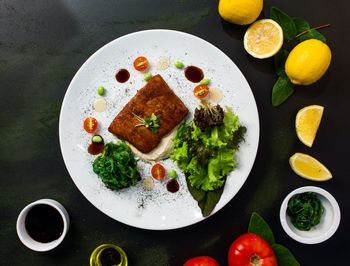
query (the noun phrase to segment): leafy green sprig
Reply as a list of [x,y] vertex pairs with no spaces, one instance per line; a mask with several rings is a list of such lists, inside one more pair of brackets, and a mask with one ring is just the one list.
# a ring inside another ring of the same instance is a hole
[[[330,26],[330,24],[326,24],[318,27],[311,28],[310,24],[305,20],[301,18],[295,17],[291,17],[281,10],[273,6],[270,10],[270,18],[277,22],[281,27],[283,31],[284,39],[287,44],[291,42],[296,40],[300,42],[310,39],[317,39],[325,43],[327,41],[325,37],[317,30],[323,28]],[[271,101],[273,106],[276,107],[280,105],[288,99],[294,92],[294,86],[286,75],[284,66],[289,53],[289,51],[284,47],[274,58],[275,64],[275,68],[278,78],[272,89]]]
[[150,129],[152,133],[156,133],[158,131],[159,127],[159,119],[153,112],[150,117],[143,118],[139,116],[134,113],[132,113],[136,119],[137,119],[140,123],[134,126],[137,127],[144,126],[149,129]]

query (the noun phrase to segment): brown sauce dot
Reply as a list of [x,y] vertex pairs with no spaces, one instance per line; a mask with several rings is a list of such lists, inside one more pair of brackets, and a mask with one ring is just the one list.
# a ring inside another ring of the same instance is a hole
[[167,184],[166,186],[168,191],[172,193],[174,193],[178,191],[179,189],[179,184],[177,180],[175,179],[171,179]]
[[121,70],[118,70],[115,76],[117,81],[121,83],[125,83],[129,78],[130,76],[130,72],[129,74],[128,70],[124,69],[119,69]]
[[185,74],[185,77],[190,81],[194,83],[197,83],[201,81],[204,77],[203,71],[199,68],[195,66],[189,66],[184,69]]
[[104,148],[104,144],[103,142],[101,143],[91,143],[88,147],[88,153],[92,155],[96,155],[102,153],[102,152]]

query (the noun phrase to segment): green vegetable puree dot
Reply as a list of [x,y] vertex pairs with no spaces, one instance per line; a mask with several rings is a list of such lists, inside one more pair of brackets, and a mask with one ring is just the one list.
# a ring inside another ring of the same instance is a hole
[[183,69],[184,68],[184,64],[180,61],[176,61],[174,65],[175,65],[175,67],[179,69]]
[[102,86],[100,86],[97,91],[100,96],[104,95],[105,91],[105,88]]
[[203,79],[200,81],[200,85],[201,84],[209,85],[211,82],[211,80],[209,79]]
[[168,173],[169,177],[173,179],[176,179],[178,175],[177,176],[177,172],[173,169],[170,169]]
[[95,143],[99,143],[103,142],[103,138],[99,135],[95,135],[94,137],[93,135],[92,142]]
[[152,78],[152,74],[149,72],[144,75],[144,80],[147,81],[151,79]]

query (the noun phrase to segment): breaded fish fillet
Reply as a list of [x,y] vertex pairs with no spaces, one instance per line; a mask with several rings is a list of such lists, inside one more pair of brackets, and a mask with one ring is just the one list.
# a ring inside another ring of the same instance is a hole
[[[149,153],[159,144],[162,138],[166,135],[186,117],[188,110],[184,104],[169,87],[160,75],[157,75],[150,79],[143,88],[139,90],[135,96],[127,103],[119,114],[115,117],[108,130],[119,138],[127,141],[130,143],[143,153]],[[144,119],[150,117],[153,112],[158,117],[159,123],[159,127],[156,133],[154,133],[149,129],[143,126],[135,126],[141,123],[135,116],[136,115]]]

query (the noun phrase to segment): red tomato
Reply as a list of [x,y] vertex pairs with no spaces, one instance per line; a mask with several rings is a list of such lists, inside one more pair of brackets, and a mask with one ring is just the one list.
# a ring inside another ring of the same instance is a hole
[[135,59],[133,64],[135,69],[138,71],[144,71],[148,69],[149,65],[149,63],[146,57],[142,56],[140,56]]
[[209,256],[200,256],[192,258],[185,262],[186,263],[182,266],[220,266],[220,264],[213,258]]
[[157,180],[163,180],[166,174],[166,171],[164,167],[159,163],[157,163],[153,165],[151,171],[152,177]]
[[95,118],[91,117],[87,117],[84,121],[84,128],[88,133],[92,133],[96,131],[98,127],[98,122]]
[[231,266],[277,266],[277,261],[273,251],[270,245],[264,239],[257,235],[252,233],[246,233],[237,238],[231,245],[229,250],[228,257],[228,265]]
[[209,93],[209,89],[207,85],[203,84],[200,84],[196,86],[193,91],[194,95],[199,99],[203,99],[207,97]]

